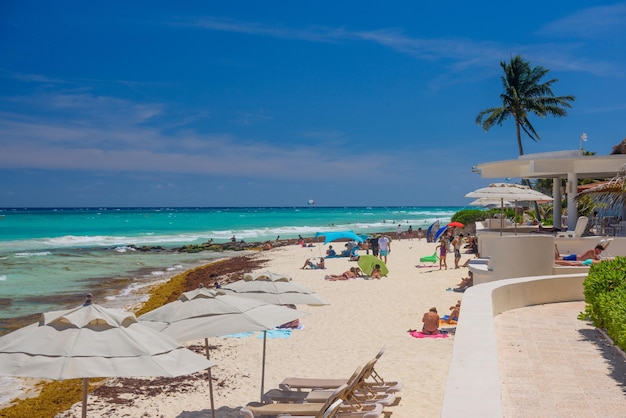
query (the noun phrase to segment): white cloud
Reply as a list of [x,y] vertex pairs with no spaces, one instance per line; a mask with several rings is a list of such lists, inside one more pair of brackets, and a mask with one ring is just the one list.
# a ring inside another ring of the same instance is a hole
[[[123,99],[88,95],[49,94],[41,96],[11,98],[17,104],[32,106],[29,113],[0,112],[0,165],[4,168],[25,168],[55,170],[74,170],[158,172],[209,174],[266,178],[309,178],[315,173],[323,173],[334,178],[338,172],[357,172],[365,165],[373,167],[383,164],[392,159],[377,152],[376,156],[351,152],[351,159],[345,160],[341,141],[334,143],[334,147],[295,143],[287,149],[258,141],[240,139],[228,134],[214,135],[201,135],[190,129],[170,131],[160,123],[146,124],[146,121],[164,112],[164,106],[159,104],[137,104]],[[63,118],[58,118],[55,112],[63,112]],[[267,116],[260,114],[255,116],[262,119]]]
[[626,34],[626,3],[619,3],[611,6],[606,6],[592,7],[580,10],[568,16],[545,25],[538,33],[545,35],[560,36],[569,37],[574,36],[584,39],[602,39],[617,38],[621,44]]
[[[521,54],[526,58],[531,55],[542,57],[541,65],[547,68],[569,71],[586,72],[601,76],[622,74],[619,66],[607,61],[587,59],[578,52],[581,45],[571,42],[554,44],[551,39],[547,42],[522,45],[506,44],[498,41],[449,38],[415,38],[405,35],[400,29],[350,30],[342,28],[332,28],[314,27],[306,29],[296,29],[285,27],[272,27],[260,23],[239,21],[210,17],[205,17],[184,25],[210,30],[240,33],[311,42],[333,42],[364,41],[377,43],[400,53],[407,54],[421,60],[434,61],[446,61],[451,75],[460,74],[469,70],[480,71],[497,68],[494,64],[512,55]],[[593,33],[596,35],[584,37],[608,37],[619,33],[623,36],[626,30],[626,5],[620,4],[614,6],[585,9],[573,15],[546,25],[537,35],[551,35],[555,33],[584,35]],[[451,77],[442,74],[441,80]]]

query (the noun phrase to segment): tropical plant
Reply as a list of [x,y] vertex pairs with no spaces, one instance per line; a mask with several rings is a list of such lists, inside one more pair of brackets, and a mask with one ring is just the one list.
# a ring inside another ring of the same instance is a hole
[[451,222],[460,222],[466,225],[470,225],[477,221],[482,221],[489,217],[487,212],[482,210],[474,209],[464,209],[455,213],[451,218]]
[[596,327],[605,329],[610,338],[622,349],[626,349],[626,257],[616,257],[615,259],[592,265],[586,278],[583,283],[585,300],[585,311],[579,315],[579,319],[589,319]]
[[624,165],[614,177],[606,183],[602,183],[595,187],[586,190],[580,193],[576,196],[576,200],[580,202],[590,198],[594,201],[597,206],[610,210],[621,210],[626,204],[626,165]]
[[[504,90],[500,97],[502,101],[502,106],[489,108],[482,111],[476,116],[476,123],[482,126],[483,130],[487,131],[496,124],[500,125],[511,116],[515,122],[517,142],[520,156],[524,154],[521,136],[522,129],[533,141],[539,141],[540,137],[528,118],[529,112],[541,117],[551,116],[562,117],[567,115],[565,108],[572,108],[570,103],[575,100],[575,96],[555,96],[550,86],[559,80],[553,79],[544,82],[540,81],[548,74],[549,70],[539,66],[532,68],[529,62],[524,60],[519,54],[507,63],[503,61],[499,64],[505,73],[501,78]],[[539,214],[538,204],[534,202],[535,210]],[[523,183],[530,187],[530,183],[526,178]]]
[[567,115],[565,108],[572,108],[570,103],[575,100],[575,96],[555,96],[551,87],[558,79],[551,79],[544,82],[540,81],[548,74],[549,70],[539,66],[532,68],[528,61],[523,60],[518,54],[507,63],[503,61],[500,65],[505,73],[501,78],[505,91],[500,95],[502,106],[489,108],[480,112],[476,118],[476,123],[486,131],[496,124],[500,125],[511,116],[515,121],[517,141],[520,155],[524,154],[521,136],[521,129],[534,141],[539,141],[540,137],[528,118],[529,112],[541,117],[551,116],[562,117]]

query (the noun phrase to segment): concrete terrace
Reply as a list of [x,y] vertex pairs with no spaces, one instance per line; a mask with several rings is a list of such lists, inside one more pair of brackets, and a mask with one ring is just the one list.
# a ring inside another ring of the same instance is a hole
[[584,310],[585,303],[581,301],[539,305],[504,312],[495,318],[495,325],[502,390],[503,417],[529,418],[544,417],[587,417],[610,418],[624,417],[626,410],[626,359],[620,351],[607,340],[604,334],[588,322],[577,319],[578,313]]
[[584,308],[582,283],[587,273],[578,273],[499,280],[482,284],[469,289],[463,297],[462,319],[458,325],[441,417],[624,417],[626,409],[626,359],[621,351],[605,340],[602,334],[586,321],[578,321],[577,316]]

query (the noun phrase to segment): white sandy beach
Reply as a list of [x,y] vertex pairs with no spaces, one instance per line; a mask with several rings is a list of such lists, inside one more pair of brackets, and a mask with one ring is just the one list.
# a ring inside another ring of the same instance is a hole
[[[325,274],[339,274],[357,264],[345,258],[328,259],[326,270],[300,270],[306,258],[323,254],[327,246],[319,245],[310,249],[297,246],[282,247],[260,253],[258,257],[271,258],[267,270],[288,274],[297,282],[311,289],[329,301],[330,305],[321,307],[297,306],[311,315],[301,319],[304,329],[293,331],[289,339],[268,339],[265,390],[274,389],[286,376],[348,378],[358,366],[363,365],[385,347],[385,352],[375,368],[387,380],[398,380],[404,383],[398,405],[384,408],[398,418],[419,416],[436,417],[440,415],[454,340],[453,334],[448,338],[413,338],[407,333],[407,329],[421,329],[421,316],[433,305],[442,317],[464,294],[445,291],[467,275],[467,268],[453,269],[453,255],[448,255],[448,269],[439,271],[438,266],[431,268],[417,268],[419,257],[433,254],[436,243],[404,239],[392,242],[392,251],[388,258],[389,276],[379,280],[354,279],[347,281],[324,281]],[[239,417],[238,409],[251,401],[260,401],[262,339],[254,337],[243,338],[211,338],[208,343],[219,348],[212,351],[212,360],[218,364],[213,368],[215,404],[218,417]],[[108,400],[89,396],[89,416],[126,417],[209,417],[210,411],[208,384],[199,378],[192,389],[156,395],[132,394],[132,405],[111,404]],[[61,416],[80,416],[80,404],[76,405]],[[473,255],[463,254],[461,264]],[[204,344],[198,341],[186,344]]]

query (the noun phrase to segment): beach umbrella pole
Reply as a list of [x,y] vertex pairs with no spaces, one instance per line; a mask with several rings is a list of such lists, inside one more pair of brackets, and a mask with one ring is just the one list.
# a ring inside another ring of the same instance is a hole
[[517,204],[518,202],[516,198],[515,203],[514,219],[515,235],[517,235],[517,221],[516,223],[517,209],[518,209]]
[[263,331],[264,336],[263,341],[263,350],[262,371],[261,390],[260,397],[260,402],[263,402],[264,386],[265,367],[266,351],[266,341],[267,331]]
[[82,418],[86,418],[87,416],[87,409],[88,389],[88,380],[87,378],[83,378],[83,384],[82,405],[82,412],[81,414]]
[[[212,418],[215,418],[214,397],[213,394],[212,379],[212,375],[211,368],[208,368],[209,379],[210,401]],[[210,360],[210,355],[208,342],[208,338],[205,338],[205,351],[207,360]]]
[[501,198],[501,210],[500,225],[501,223],[500,230],[500,236],[502,236],[503,232],[503,227],[504,209],[503,198]]

